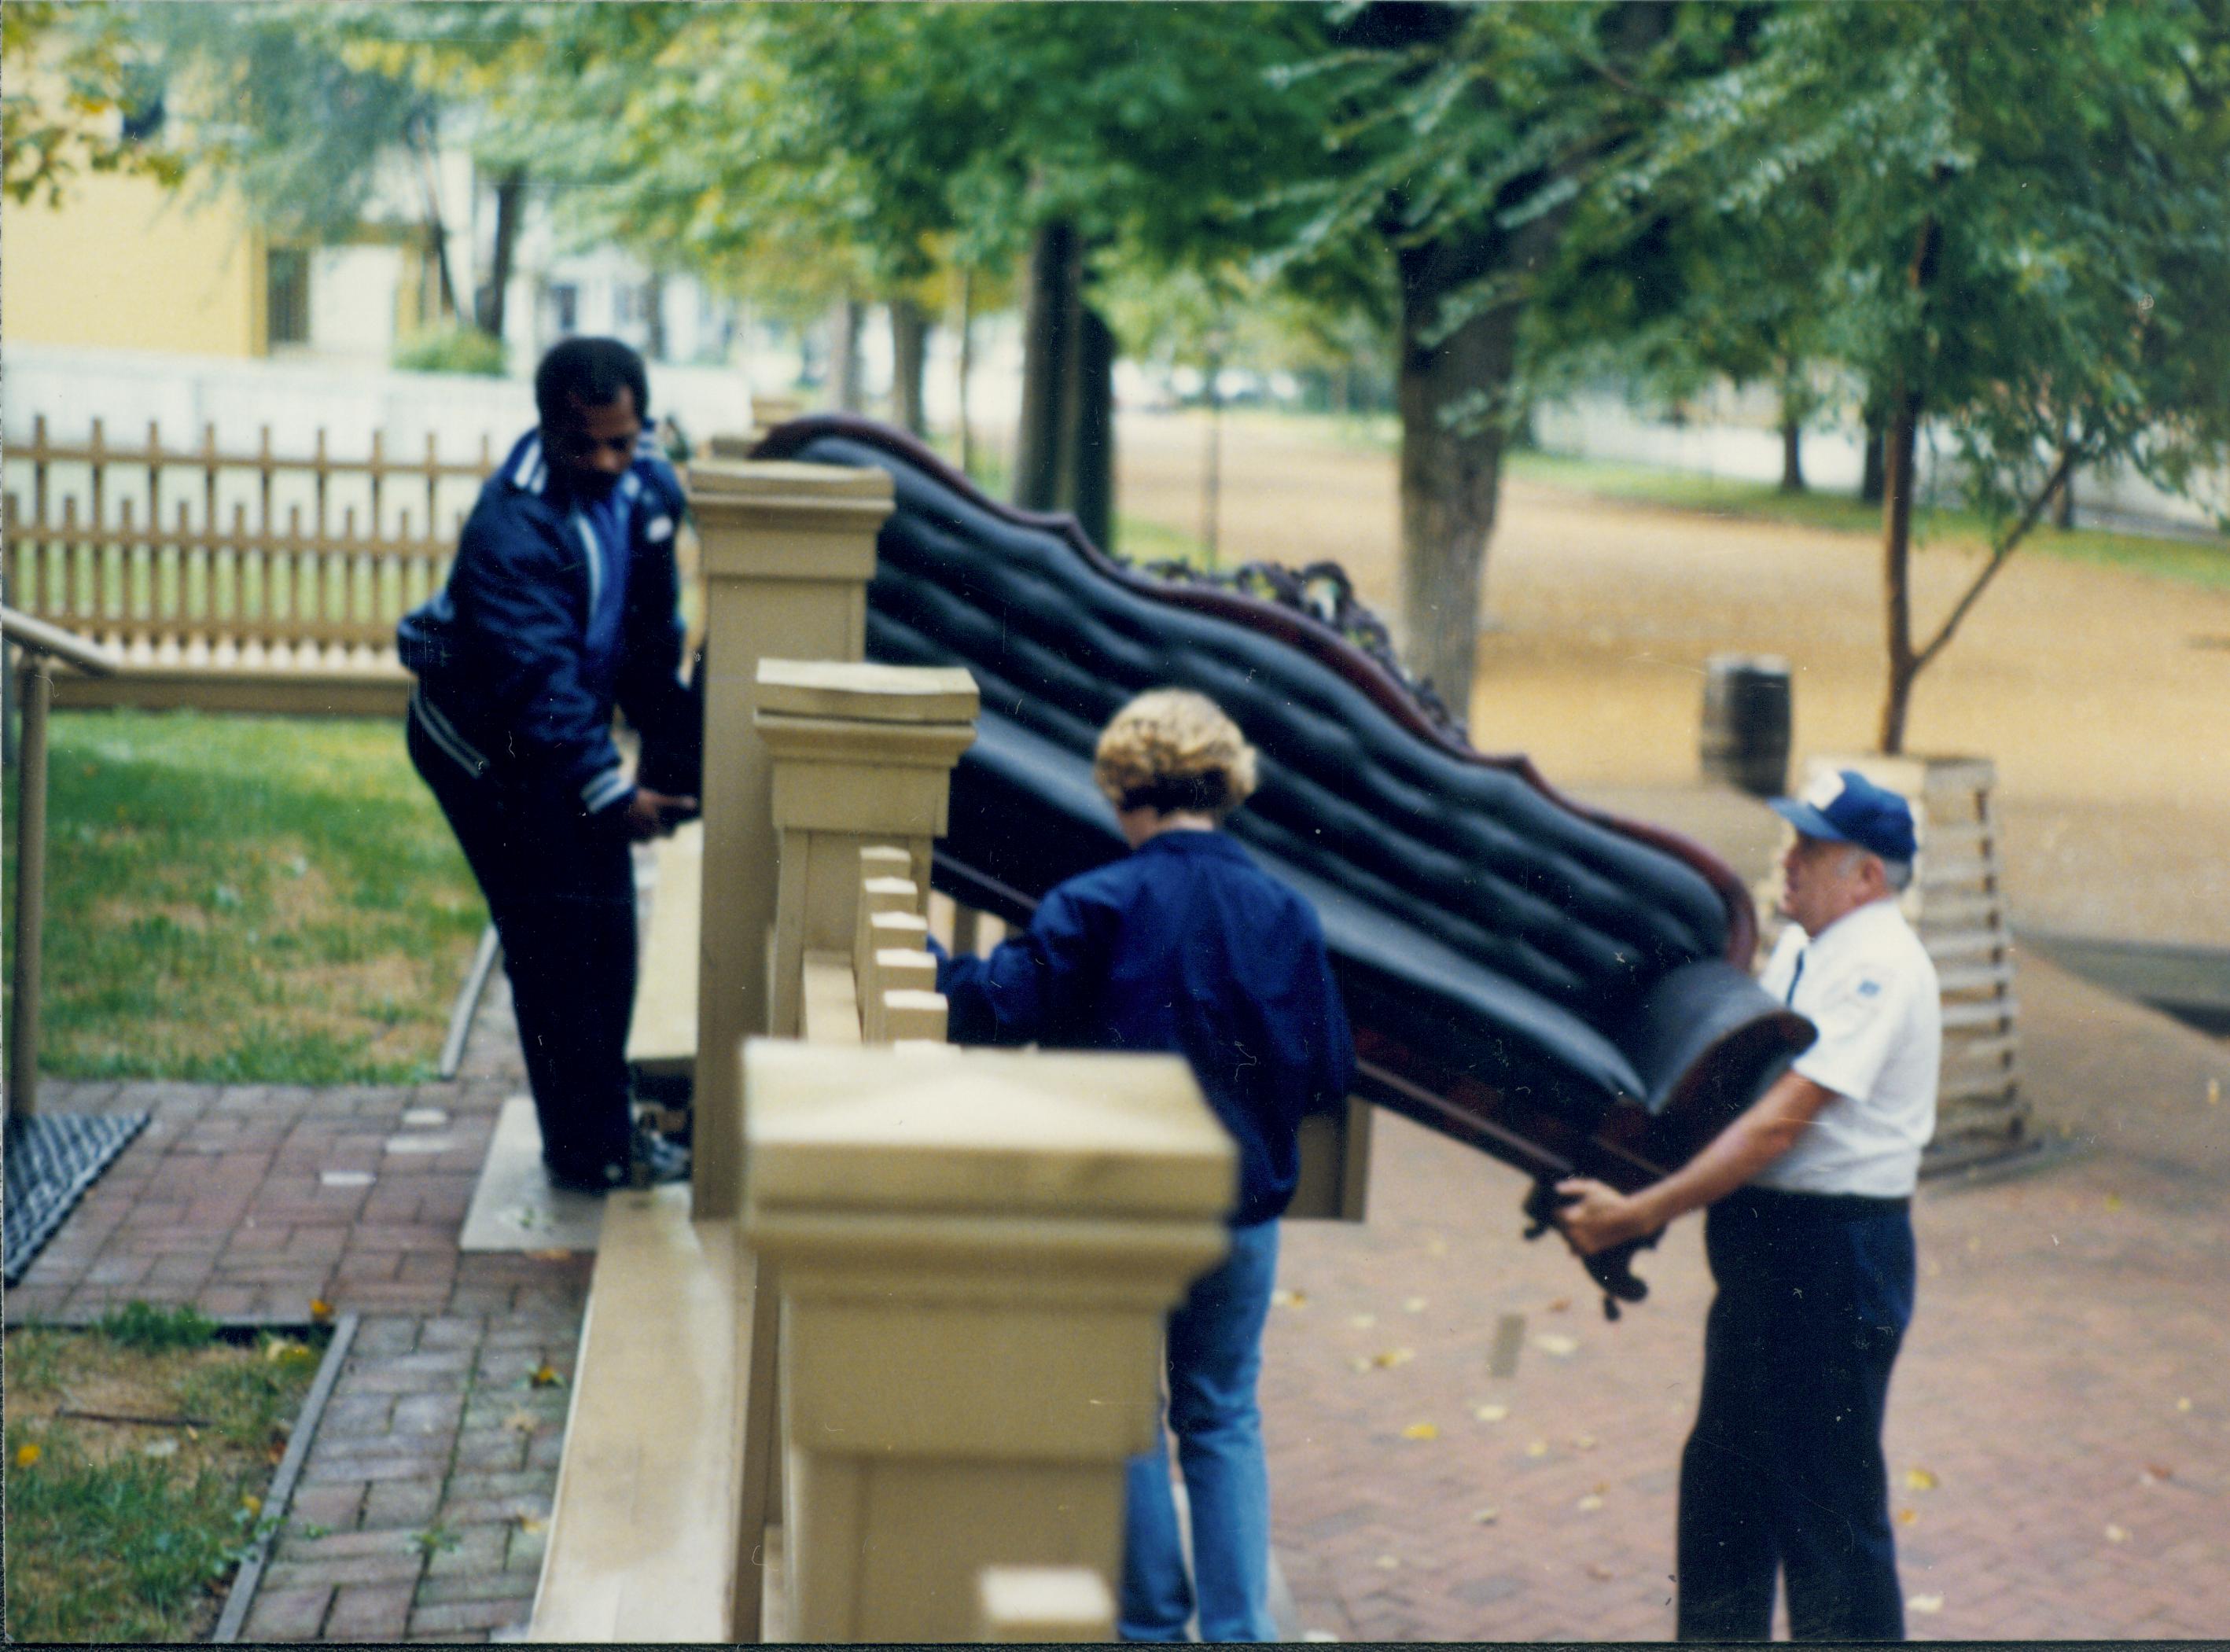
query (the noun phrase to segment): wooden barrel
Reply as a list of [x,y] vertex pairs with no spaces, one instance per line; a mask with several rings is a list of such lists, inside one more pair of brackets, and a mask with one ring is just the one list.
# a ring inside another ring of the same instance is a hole
[[1785,791],[1791,738],[1792,700],[1789,668],[1783,658],[1728,654],[1711,656],[1706,662],[1700,745],[1701,765],[1705,776],[1762,797],[1780,796]]

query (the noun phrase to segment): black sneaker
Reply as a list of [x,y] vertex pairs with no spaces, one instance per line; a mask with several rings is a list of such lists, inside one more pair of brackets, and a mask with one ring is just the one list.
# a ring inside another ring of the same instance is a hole
[[552,1189],[598,1196],[628,1184],[631,1167],[625,1161],[610,1161],[596,1166],[565,1166],[545,1160],[545,1176]]
[[630,1181],[635,1187],[646,1187],[688,1181],[691,1172],[692,1157],[689,1150],[675,1144],[656,1133],[639,1126],[635,1133]]

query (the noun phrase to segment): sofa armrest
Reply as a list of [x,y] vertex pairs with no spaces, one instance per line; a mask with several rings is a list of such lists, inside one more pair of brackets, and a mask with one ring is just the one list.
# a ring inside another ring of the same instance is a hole
[[1613,1036],[1645,1083],[1645,1108],[1653,1120],[1687,1141],[1682,1161],[1750,1104],[1817,1036],[1813,1023],[1770,997],[1748,976],[1723,959],[1705,959],[1678,966],[1656,981]]

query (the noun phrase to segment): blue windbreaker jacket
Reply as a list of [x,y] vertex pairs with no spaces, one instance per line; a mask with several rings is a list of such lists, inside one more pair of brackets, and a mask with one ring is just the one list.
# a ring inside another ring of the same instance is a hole
[[[538,431],[524,436],[484,486],[464,527],[445,590],[402,619],[396,636],[401,662],[419,677],[410,711],[435,745],[468,772],[521,789],[538,807],[596,813],[624,803],[633,794],[611,734],[615,703],[643,737],[647,768],[658,751],[693,744],[695,703],[679,678],[683,634],[674,542],[686,506],[680,485],[648,435],[618,487],[626,505],[628,568],[608,568],[604,547],[545,459]],[[589,624],[598,595],[616,573],[626,581],[616,670],[596,673],[588,656]]]
[[948,998],[952,1042],[1183,1054],[1239,1151],[1240,1185],[1232,1224],[1247,1226],[1283,1214],[1297,1186],[1299,1124],[1305,1113],[1338,1110],[1353,1080],[1355,1058],[1349,1024],[1329,965],[1318,917],[1303,896],[1258,868],[1241,846],[1221,832],[1174,830],[1154,836],[1126,857],[1061,883],[1044,898],[1026,932],[983,958],[940,956],[938,984]]

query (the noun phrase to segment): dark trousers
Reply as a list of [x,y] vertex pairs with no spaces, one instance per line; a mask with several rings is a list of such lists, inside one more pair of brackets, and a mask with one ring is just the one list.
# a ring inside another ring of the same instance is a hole
[[1718,1293],[1707,1320],[1703,1387],[1697,1421],[1683,1455],[1679,1505],[1677,1634],[1685,1640],[1769,1639],[1776,1571],[1785,1578],[1792,1636],[1798,1639],[1896,1640],[1905,1636],[1881,1435],[1891,1371],[1914,1303],[1914,1244],[1906,1203],[1743,1189],[1711,1208],[1705,1242]]
[[596,1178],[604,1165],[628,1164],[631,1120],[625,1046],[637,973],[637,931],[629,846],[615,810],[603,819],[585,816],[573,800],[536,807],[519,790],[493,775],[474,778],[431,741],[414,715],[406,726],[409,754],[450,823],[489,907],[503,949],[528,1078],[549,1165],[561,1173]]

